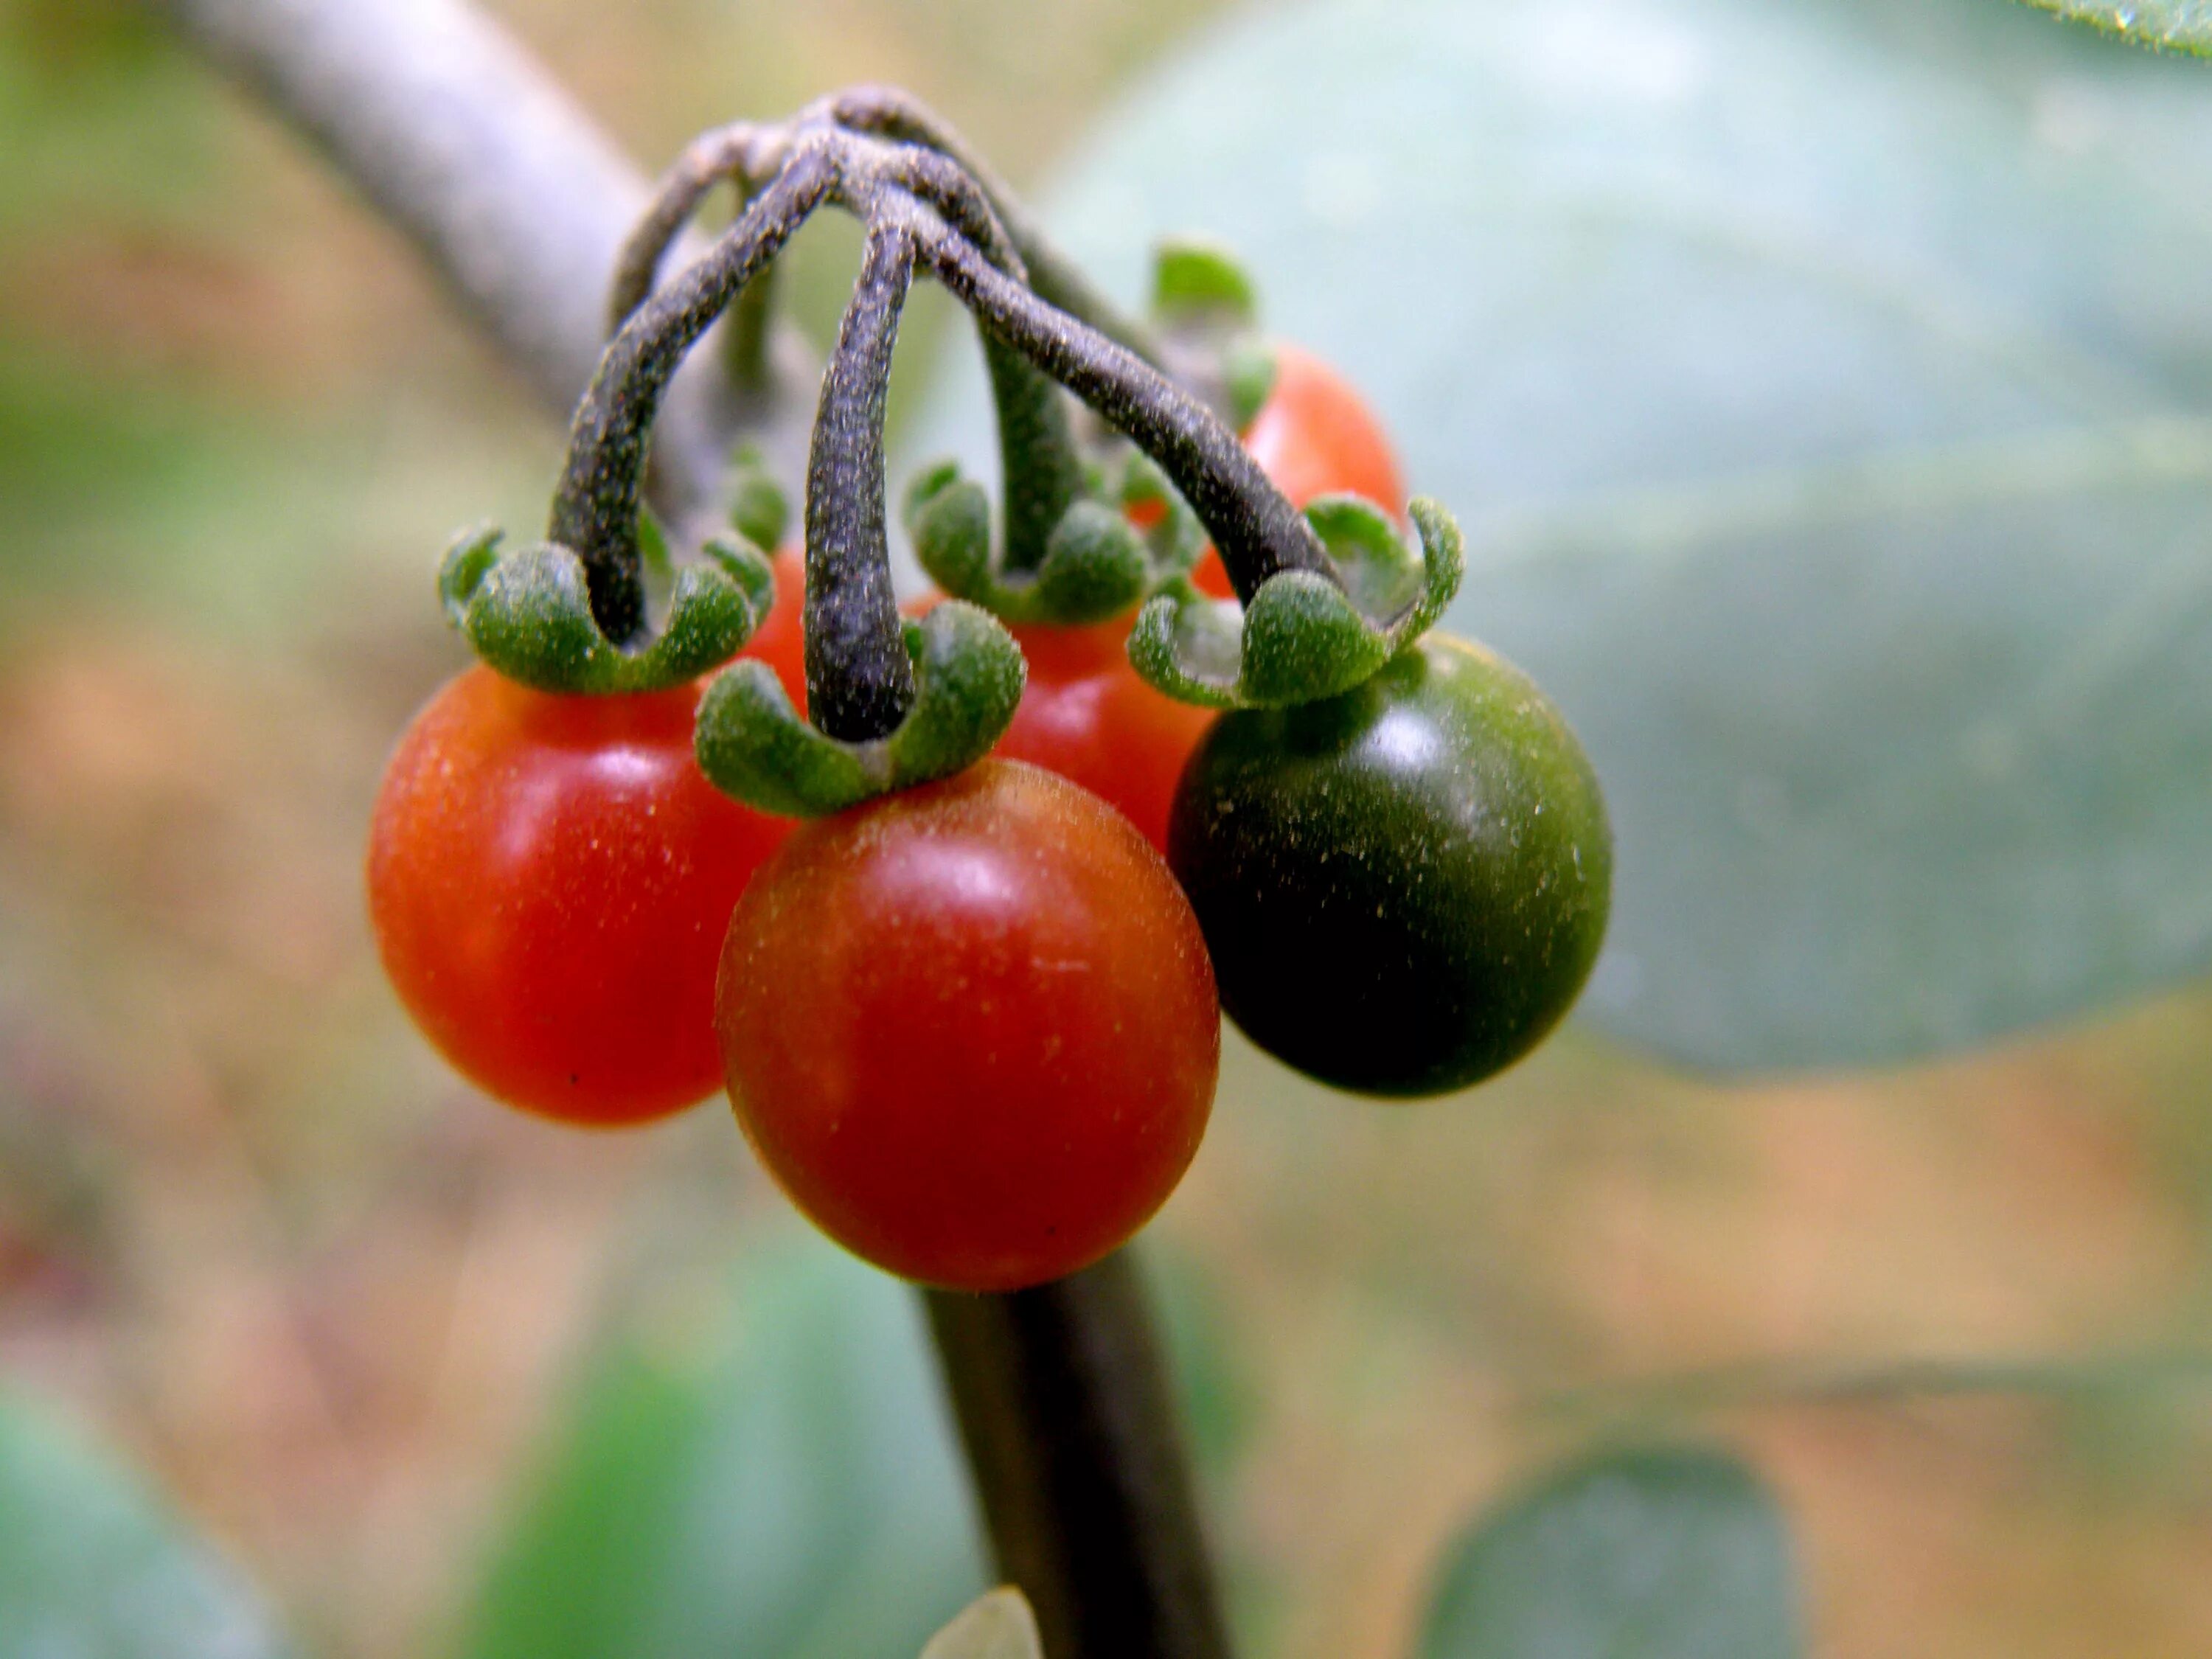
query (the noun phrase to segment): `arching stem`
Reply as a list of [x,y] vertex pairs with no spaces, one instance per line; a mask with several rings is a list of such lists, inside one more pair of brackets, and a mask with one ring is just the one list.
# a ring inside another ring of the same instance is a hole
[[870,741],[896,730],[914,700],[915,684],[891,579],[886,533],[884,422],[894,341],[916,260],[913,233],[902,224],[879,220],[871,224],[858,277],[823,380],[807,476],[805,655],[810,717],[824,735],[847,741]]
[[564,471],[554,498],[548,538],[574,550],[583,562],[595,617],[608,640],[620,646],[635,639],[645,626],[644,594],[636,527],[647,437],[662,396],[685,353],[735,295],[776,253],[830,191],[835,173],[826,156],[802,150],[710,252],[631,314],[607,349],[574,418]]
[[920,101],[896,88],[870,84],[845,89],[825,100],[831,119],[848,129],[919,145],[945,155],[978,184],[1004,227],[1036,294],[1056,308],[1079,319],[1156,367],[1165,362],[1160,343],[1147,326],[1122,313],[1091,284],[1087,276],[1049,240],[997,173],[952,127]]
[[[770,130],[742,121],[711,131],[693,141],[656,183],[651,201],[620,251],[610,289],[611,329],[617,329],[651,295],[666,253],[711,191],[723,182],[736,187],[741,210],[772,170],[769,160],[775,136]],[[731,303],[724,325],[724,361],[732,385],[741,395],[760,395],[774,377],[770,335],[775,266],[772,261],[749,281]]]
[[1308,570],[1334,583],[1340,580],[1325,550],[1304,518],[1274,486],[1227,426],[1206,406],[1132,352],[995,270],[963,238],[934,239],[925,251],[933,272],[976,317],[981,325],[1067,387],[1152,457],[1185,497],[1218,547],[1231,585],[1247,603],[1267,578],[1285,570]]
[[[1002,341],[986,331],[982,344],[994,394],[1001,455],[1005,568],[1032,571],[1042,562],[1048,537],[1082,489],[1083,473],[1064,392],[1054,380]],[[943,219],[921,215],[917,229],[925,240],[949,227],[975,246],[993,268],[1017,284],[1034,281],[987,185],[972,174],[963,155],[899,139],[894,145],[833,127],[849,143],[864,149],[856,161],[886,187],[907,191]]]

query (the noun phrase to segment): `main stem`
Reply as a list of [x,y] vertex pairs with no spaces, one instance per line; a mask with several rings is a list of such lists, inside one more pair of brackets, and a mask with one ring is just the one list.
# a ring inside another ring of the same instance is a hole
[[[606,283],[625,235],[647,199],[645,180],[568,94],[493,20],[464,0],[151,0],[208,57],[232,70],[420,251],[473,321],[557,418],[568,418],[605,345]],[[803,398],[760,394],[730,386],[708,355],[677,381],[654,434],[654,506],[671,525],[711,525],[719,519],[721,481],[732,444],[745,436],[791,471],[804,454],[811,407]],[[781,386],[809,386],[817,372],[813,356],[788,324],[777,327],[769,346]]]
[[998,1296],[925,1291],[928,1318],[1002,1577],[1021,1587],[1037,1613],[1047,1659],[1228,1659],[1229,1644],[1164,1368],[1137,1268],[1126,1249],[1080,1273],[1040,1287]]

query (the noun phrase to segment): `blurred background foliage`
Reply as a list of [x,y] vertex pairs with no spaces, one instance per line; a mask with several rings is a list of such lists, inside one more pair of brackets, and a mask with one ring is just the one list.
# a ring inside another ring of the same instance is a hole
[[[0,1376],[95,1429],[258,1583],[302,1650],[355,1659],[433,1654],[668,1653],[710,1639],[747,1655],[896,1653],[905,1635],[836,1622],[859,1606],[906,1607],[923,1631],[969,1587],[918,1333],[898,1297],[800,1237],[719,1108],[623,1138],[562,1133],[487,1107],[443,1072],[382,988],[361,913],[360,840],[382,753],[411,708],[462,659],[431,603],[432,563],[454,524],[537,518],[561,435],[447,311],[410,255],[308,156],[121,0],[15,0],[0,13]],[[1407,1652],[1448,1537],[1556,1455],[1629,1433],[1733,1446],[1763,1471],[1794,1523],[1817,1652],[2057,1657],[2212,1651],[2212,997],[2190,989],[2092,1023],[1907,1071],[1717,1087],[1573,1031],[1479,1097],[1407,1109],[1346,1101],[1301,1085],[1231,1042],[1214,1132],[1152,1237],[1241,1627],[1270,1656]],[[1041,181],[1124,82],[1205,25],[1217,8],[1154,0],[502,1],[494,7],[647,167],[701,126],[863,77],[903,82],[945,111],[1022,184]],[[853,239],[831,226],[799,249],[791,292],[817,338],[836,315]],[[612,1595],[664,1571],[653,1646]],[[554,1586],[573,1595],[563,1649],[532,1621]],[[947,317],[929,305],[902,362],[922,369]],[[32,1522],[0,1510],[0,1547],[13,1553]]]

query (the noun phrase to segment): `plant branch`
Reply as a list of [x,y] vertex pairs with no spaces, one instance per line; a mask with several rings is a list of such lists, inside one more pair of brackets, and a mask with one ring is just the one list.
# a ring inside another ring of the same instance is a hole
[[[496,26],[460,0],[151,0],[195,44],[234,70],[290,124],[306,134],[386,217],[405,232],[548,408],[566,417],[589,379],[605,339],[606,295],[617,251],[646,201],[645,183],[559,88]],[[714,353],[699,353],[672,391],[655,437],[654,504],[674,524],[695,526],[717,501],[727,455],[741,429],[794,474],[805,449],[807,407],[803,398],[742,396],[728,385]],[[814,377],[810,353],[787,328],[775,340],[776,382],[799,388]]]
[[1046,1654],[1064,1659],[1227,1659],[1229,1650],[1188,1474],[1137,1269],[1127,1249],[1073,1276],[1033,1289],[991,1297],[934,1290],[925,1293],[928,1316],[1002,1576],[1023,1589],[1037,1613]]

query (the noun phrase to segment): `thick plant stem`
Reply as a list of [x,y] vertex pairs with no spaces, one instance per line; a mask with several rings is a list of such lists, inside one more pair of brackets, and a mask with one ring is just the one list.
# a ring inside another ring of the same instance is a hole
[[1050,242],[985,158],[925,105],[897,88],[883,86],[858,86],[836,94],[825,101],[832,118],[849,129],[925,147],[945,156],[977,183],[1000,219],[1035,291],[1047,302],[1083,321],[1156,367],[1165,361],[1160,343],[1147,326],[1121,313],[1092,286],[1087,276]]
[[[153,0],[192,43],[238,74],[417,246],[471,316],[550,410],[565,419],[592,372],[605,339],[605,293],[618,250],[647,198],[644,180],[560,88],[491,20],[464,0]],[[730,447],[740,432],[787,466],[804,454],[809,408],[803,398],[732,386],[708,353],[678,380],[654,434],[653,497],[664,517],[678,524],[713,519]],[[779,386],[795,389],[812,381],[813,359],[793,328],[779,326],[769,346]]]
[[930,1324],[1002,1577],[1020,1586],[1036,1610],[1049,1659],[1228,1659],[1228,1642],[1185,1459],[1137,1267],[1126,1249],[1083,1272],[1046,1285],[1000,1296],[924,1291]]

